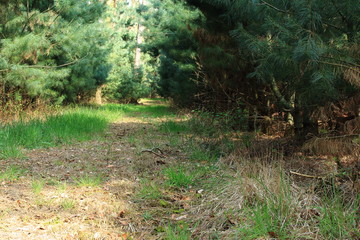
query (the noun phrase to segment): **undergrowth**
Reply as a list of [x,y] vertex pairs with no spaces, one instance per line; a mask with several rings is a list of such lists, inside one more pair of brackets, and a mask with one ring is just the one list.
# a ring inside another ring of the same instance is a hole
[[[167,226],[165,232],[165,239],[322,239],[358,239],[360,235],[359,228],[360,224],[359,197],[348,198],[346,193],[339,191],[323,194],[319,190],[315,191],[313,186],[319,184],[317,179],[308,184],[298,184],[292,177],[285,168],[283,153],[268,146],[264,146],[257,151],[254,146],[258,144],[256,134],[252,133],[236,132],[233,128],[231,117],[225,114],[216,116],[208,113],[195,112],[188,120],[176,121],[171,119],[158,125],[158,130],[166,134],[170,147],[181,150],[187,154],[187,162],[166,167],[162,172],[165,178],[165,183],[170,187],[174,187],[181,193],[194,191],[198,191],[198,200],[194,200],[192,207],[184,213],[188,216],[185,222],[193,228],[181,228],[177,225]],[[167,187],[159,184],[155,187],[151,190]],[[337,183],[333,181],[333,188],[338,190]],[[168,224],[174,224],[173,220]]]

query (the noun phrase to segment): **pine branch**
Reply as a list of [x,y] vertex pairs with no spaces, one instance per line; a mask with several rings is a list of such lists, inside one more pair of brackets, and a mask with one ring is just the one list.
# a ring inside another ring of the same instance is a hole
[[28,8],[27,15],[27,20],[22,29],[21,34],[23,34],[26,28],[30,22],[30,21],[34,16],[48,12],[52,10],[55,6],[52,7],[47,9],[42,12],[38,13],[33,13],[30,17],[29,14],[29,10]]
[[[343,64],[330,62],[317,60],[312,60],[315,62],[329,65],[336,66],[349,69],[354,71],[355,72],[360,73],[360,69],[359,71],[357,67],[356,67],[345,65]],[[358,64],[357,66],[359,67]]]
[[272,5],[269,3],[263,0],[261,0],[261,4],[258,5],[265,5],[279,12],[284,13],[288,13],[290,12],[277,8],[276,6]]
[[37,65],[27,66],[23,66],[21,67],[28,68],[41,68],[45,69],[60,68],[75,64],[75,62],[76,64],[79,60],[79,59],[72,62],[66,63],[61,65],[55,66],[51,66]]
[[[76,64],[79,60],[80,60],[82,59],[77,59],[77,60],[63,64],[57,66],[53,66],[37,65],[20,65],[20,67],[27,68],[37,68],[50,69],[66,67],[67,66]],[[3,72],[10,71],[10,68],[6,68],[8,69],[4,69],[0,70],[0,72]]]
[[348,21],[347,16],[346,18],[344,14],[343,14],[335,3],[334,0],[331,0],[331,1],[337,12],[341,17],[343,21],[344,21],[348,23]]
[[[343,60],[336,59],[331,57],[326,56],[322,56],[322,58],[330,59],[332,60],[341,62],[345,64],[352,65],[353,67],[357,67],[360,68],[360,65],[355,63],[353,63]],[[350,66],[349,68],[351,68]]]
[[347,33],[345,30],[337,26],[327,22],[323,21],[322,22],[322,23],[328,26],[336,29],[344,33]]
[[[269,7],[279,12],[287,14],[291,14],[291,12],[289,11],[287,11],[280,9],[273,5],[263,0],[261,0],[261,4],[258,5],[264,5]],[[336,29],[342,32],[346,33],[347,32],[343,29],[337,26],[327,22],[323,21],[322,22],[322,23],[328,26]]]

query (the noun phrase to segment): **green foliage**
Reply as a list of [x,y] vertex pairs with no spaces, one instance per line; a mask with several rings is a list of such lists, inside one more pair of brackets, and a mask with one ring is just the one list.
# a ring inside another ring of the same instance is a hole
[[[104,90],[104,95],[108,100],[113,101],[129,102],[133,103],[138,101],[142,97],[150,96],[156,89],[156,82],[157,80],[153,63],[151,63],[152,59],[145,53],[139,52],[138,48],[140,47],[138,43],[139,39],[142,38],[142,15],[137,10],[143,6],[130,5],[126,2],[118,2],[116,8],[111,9],[108,13],[111,22],[114,28],[112,38],[114,41],[109,44],[112,50],[109,56],[108,61],[112,68],[109,74],[108,81]],[[136,50],[140,56],[140,65],[137,67],[136,58]]]

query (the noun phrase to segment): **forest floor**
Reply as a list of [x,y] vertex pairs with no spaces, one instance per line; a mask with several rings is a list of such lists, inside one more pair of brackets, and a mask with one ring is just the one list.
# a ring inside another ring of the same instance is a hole
[[[328,187],[323,179],[317,179],[288,174],[290,170],[321,177],[334,172],[335,163],[326,158],[308,158],[298,157],[288,160],[272,144],[275,140],[263,138],[255,143],[250,135],[243,134],[226,138],[219,136],[214,140],[209,133],[196,135],[196,127],[186,114],[178,115],[163,102],[147,100],[136,110],[112,122],[105,133],[90,140],[46,148],[23,149],[23,157],[1,159],[0,163],[2,171],[0,175],[0,239],[87,239],[233,239],[359,239],[359,195],[354,186],[346,191],[349,200],[346,204],[335,193],[333,186]],[[159,106],[167,110],[154,115],[147,111],[153,106]],[[262,152],[251,151],[249,145],[262,146]],[[346,188],[347,184],[342,184],[340,188]]]

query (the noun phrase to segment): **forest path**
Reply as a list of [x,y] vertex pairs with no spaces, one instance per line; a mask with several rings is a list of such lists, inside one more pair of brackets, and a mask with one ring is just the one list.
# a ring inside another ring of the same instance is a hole
[[[178,153],[172,151],[164,141],[163,134],[157,131],[155,125],[169,118],[175,118],[173,112],[167,112],[172,116],[167,116],[152,118],[140,116],[142,112],[133,112],[130,117],[121,118],[110,126],[104,138],[46,149],[26,150],[26,159],[1,160],[1,165],[13,180],[9,181],[3,181],[0,186],[0,239],[68,239],[151,239],[147,235],[155,228],[143,225],[144,215],[135,200],[142,178],[150,176],[152,172],[157,172],[161,167],[177,158]],[[142,152],[156,147],[161,149],[162,153]]]

